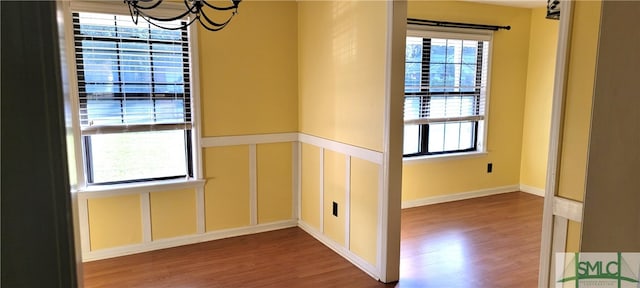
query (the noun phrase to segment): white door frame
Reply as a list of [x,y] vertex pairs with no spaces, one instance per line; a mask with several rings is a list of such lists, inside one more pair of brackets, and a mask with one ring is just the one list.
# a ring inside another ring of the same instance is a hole
[[561,14],[559,26],[552,108],[546,184],[543,213],[538,288],[555,287],[555,267],[554,254],[560,252],[565,252],[568,222],[569,220],[581,222],[582,218],[582,203],[580,202],[560,197],[557,194],[559,168],[562,145],[562,134],[568,65],[568,59],[570,48],[573,17],[573,0],[564,0],[559,2]]

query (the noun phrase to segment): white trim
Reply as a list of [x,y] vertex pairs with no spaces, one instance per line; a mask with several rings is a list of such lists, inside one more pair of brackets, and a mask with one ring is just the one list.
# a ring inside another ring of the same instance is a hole
[[319,211],[320,215],[319,222],[320,233],[324,233],[324,153],[324,148],[320,148],[319,158],[319,167],[320,165],[319,172],[319,207],[320,205]]
[[555,196],[553,200],[553,215],[558,216],[577,222],[582,222],[583,207],[583,203],[577,201]]
[[203,187],[206,181],[202,179],[180,179],[178,180],[173,180],[155,181],[135,183],[100,186],[101,185],[90,186],[83,190],[79,190],[79,195],[88,198],[98,198],[132,194],[136,194],[148,192],[154,192],[172,190],[176,190],[188,188],[194,188]]
[[144,243],[148,243],[152,241],[151,213],[150,206],[150,192],[142,193],[140,195],[141,220],[142,224],[142,240]]
[[[565,252],[566,248],[566,241],[567,235],[568,221],[566,218],[558,217],[554,217],[553,231],[552,250],[552,256],[556,255],[556,253],[561,253]],[[550,271],[548,287],[556,287],[555,278],[556,280],[555,273],[556,270],[555,265],[555,257],[553,257],[550,262]]]
[[344,206],[343,204],[344,210],[344,214],[345,232],[344,245],[345,249],[350,250],[350,231],[351,225],[350,221],[351,191],[351,157],[346,155],[345,159],[346,159],[345,164],[346,168],[345,169],[346,173],[345,178],[345,193]]
[[258,220],[257,209],[258,211],[257,202],[257,151],[256,144],[250,144],[249,147],[249,191],[250,195],[249,199],[250,217],[250,225],[258,225]]
[[383,153],[376,151],[347,144],[319,137],[302,133],[276,133],[272,134],[243,135],[237,136],[204,137],[200,140],[202,148],[227,146],[259,144],[293,142],[299,142],[313,145],[321,148],[330,150],[379,164],[382,164]]
[[298,227],[300,228],[332,250],[375,279],[379,281],[378,269],[367,262],[355,254],[334,241],[303,221],[304,220],[298,220]]
[[491,34],[491,38],[489,41],[489,50],[487,53],[488,57],[487,66],[486,84],[485,91],[485,96],[484,119],[482,125],[480,125],[480,121],[478,128],[482,129],[482,133],[483,137],[482,142],[477,145],[478,152],[488,152],[488,133],[490,121],[490,116],[491,108],[490,110],[491,98],[492,69],[492,63],[494,58],[493,54],[494,48],[493,35],[493,31]]
[[295,142],[294,144],[296,147],[296,165],[297,171],[295,171],[296,185],[294,192],[294,194],[296,197],[296,203],[293,204],[296,206],[296,214],[294,219],[301,219],[301,213],[302,209],[301,205],[302,182],[301,184],[302,174],[302,147],[300,142]]
[[191,96],[192,122],[192,156],[194,177],[198,179],[203,179],[203,170],[202,150],[200,138],[202,134],[202,128],[201,121],[202,117],[201,110],[200,87],[199,67],[200,59],[198,47],[199,47],[198,29],[195,24],[189,27],[189,49],[190,53],[189,57],[190,73]]
[[422,206],[455,201],[500,194],[514,192],[519,191],[519,185],[511,185],[507,186],[504,186],[492,188],[476,190],[467,192],[458,193],[434,196],[414,200],[404,201],[402,203],[402,207],[403,209]]
[[328,149],[337,152],[379,164],[383,164],[383,153],[376,151],[347,144],[303,133],[299,133],[298,141],[320,147],[324,149]]
[[388,234],[387,236],[388,226],[388,193],[388,189],[386,189],[385,184],[389,181],[385,177],[386,165],[380,165],[378,169],[378,186],[377,197],[378,201],[377,206],[378,215],[377,224],[377,238],[376,261],[378,272],[381,281],[388,282],[386,273],[387,269],[387,251],[388,249],[387,244]]
[[203,137],[201,140],[201,144],[203,148],[214,147],[227,146],[271,143],[292,142],[298,141],[298,133],[275,133],[273,134],[263,134],[249,135],[229,136],[207,137]]
[[86,198],[78,197],[78,214],[80,230],[81,250],[83,255],[86,253],[90,252],[91,248],[90,243],[89,224],[88,201]]
[[545,196],[545,192],[544,189],[539,188],[523,184],[520,184],[520,191],[528,193],[534,195],[538,196],[543,197]]
[[568,67],[568,59],[573,12],[573,0],[560,1],[560,6],[561,14],[559,26],[554,83],[550,129],[550,139],[548,153],[545,195],[543,210],[541,239],[539,263],[538,287],[543,288],[548,286],[551,280],[550,276],[553,272],[550,270],[554,257],[552,249],[554,216],[553,215],[553,204],[558,182],[557,175],[559,172],[559,158],[561,151],[561,147],[560,143],[562,132],[564,105],[566,79]]
[[406,21],[407,5],[406,1],[387,1],[386,45],[385,62],[385,92],[383,116],[383,162],[380,167],[379,178],[379,206],[378,213],[382,215],[378,224],[379,246],[378,250],[379,256],[377,265],[380,272],[379,276],[381,281],[387,283],[399,280],[400,275],[401,217],[401,204],[402,142],[404,90],[404,74],[405,66],[404,62],[407,26]]
[[206,218],[205,211],[205,210],[204,187],[199,187],[197,188],[196,189],[196,199],[195,203],[196,207],[196,233],[201,234],[201,233],[205,233],[205,216]]
[[300,209],[298,204],[300,197],[299,198],[300,180],[300,164],[299,157],[300,144],[297,142],[292,142],[292,192],[292,219],[299,219],[299,213]]
[[297,220],[282,221],[229,229],[209,232],[202,234],[197,234],[157,240],[147,243],[143,243],[118,247],[92,251],[87,253],[83,253],[82,258],[83,262],[93,261],[98,260],[145,252],[198,243],[227,238],[289,228],[297,226]]
[[65,34],[68,36],[65,39],[65,43],[68,79],[69,79],[70,106],[71,110],[66,117],[71,117],[73,136],[74,154],[76,165],[76,185],[72,189],[78,190],[82,187],[86,187],[85,170],[85,155],[81,138],[81,133],[79,111],[79,103],[76,60],[74,38],[72,15],[70,2],[64,1],[58,1],[63,3]]

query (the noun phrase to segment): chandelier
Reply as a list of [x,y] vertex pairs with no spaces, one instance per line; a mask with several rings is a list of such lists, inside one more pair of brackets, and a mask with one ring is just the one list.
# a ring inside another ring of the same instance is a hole
[[[154,16],[148,11],[157,8],[164,0],[123,0],[128,6],[133,21],[136,25],[140,16],[151,24],[160,28],[172,30],[182,29],[190,25],[197,20],[206,29],[212,31],[218,31],[224,28],[237,13],[239,4],[242,0],[231,0],[229,5],[225,6],[217,6],[207,2],[206,0],[184,0],[184,5],[187,11],[175,16],[166,18]],[[212,16],[208,16],[204,11],[231,11],[231,15],[225,21],[219,22],[214,21]],[[182,19],[189,16],[188,21],[179,26],[168,26],[164,23],[170,22]]]

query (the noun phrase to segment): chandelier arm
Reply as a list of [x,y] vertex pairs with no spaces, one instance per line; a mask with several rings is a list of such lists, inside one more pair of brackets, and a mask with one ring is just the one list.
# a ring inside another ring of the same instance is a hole
[[136,8],[136,10],[141,10],[139,9],[146,10],[153,9],[159,6],[163,1],[164,0],[159,0],[154,4],[150,6],[144,7],[146,6],[139,6],[138,4],[139,0],[124,0],[124,2],[128,4],[131,8],[132,6]]
[[137,14],[142,16],[145,20],[149,21],[149,19],[157,21],[168,22],[182,19],[183,18],[191,13],[194,13],[190,10],[188,10],[183,13],[179,15],[167,18],[163,18],[150,15],[146,14],[144,11],[134,10],[138,13]]
[[221,30],[228,25],[224,25],[219,27],[213,27],[206,24],[200,20],[197,21],[201,23],[199,24],[206,29],[210,31],[216,32]]
[[132,20],[132,22],[136,25],[138,25],[139,15],[138,10],[136,10],[129,4],[128,6],[129,10]]
[[233,4],[232,6],[224,7],[220,7],[212,5],[205,1],[201,1],[201,3],[203,3],[207,6],[211,8],[216,10],[223,11],[235,9],[237,10],[238,6],[238,5],[240,1],[233,1],[232,0]]
[[215,31],[219,31],[226,27],[226,24],[223,24],[219,26],[210,26],[208,25],[200,19],[198,17],[198,21],[201,25],[203,27],[207,30],[215,32]]
[[141,15],[148,23],[154,26],[162,29],[171,30],[179,30],[187,27],[193,23],[196,19],[197,18],[194,18],[184,24],[182,24],[179,26],[173,27],[163,26],[156,23],[152,21],[150,21],[154,19],[145,17],[145,15]]
[[[232,19],[235,15],[235,13],[232,14],[226,21],[222,23],[218,23],[209,18],[203,11],[200,15],[204,17],[204,18],[208,23],[209,24],[215,27],[220,27],[220,29],[225,27]],[[199,21],[200,23],[204,25],[204,24],[200,19]]]

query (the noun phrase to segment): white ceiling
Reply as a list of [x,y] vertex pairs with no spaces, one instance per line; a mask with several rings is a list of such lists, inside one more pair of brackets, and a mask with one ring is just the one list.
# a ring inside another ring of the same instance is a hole
[[467,1],[478,2],[497,5],[517,7],[526,8],[534,8],[545,7],[547,2],[545,1],[547,0],[465,0]]

